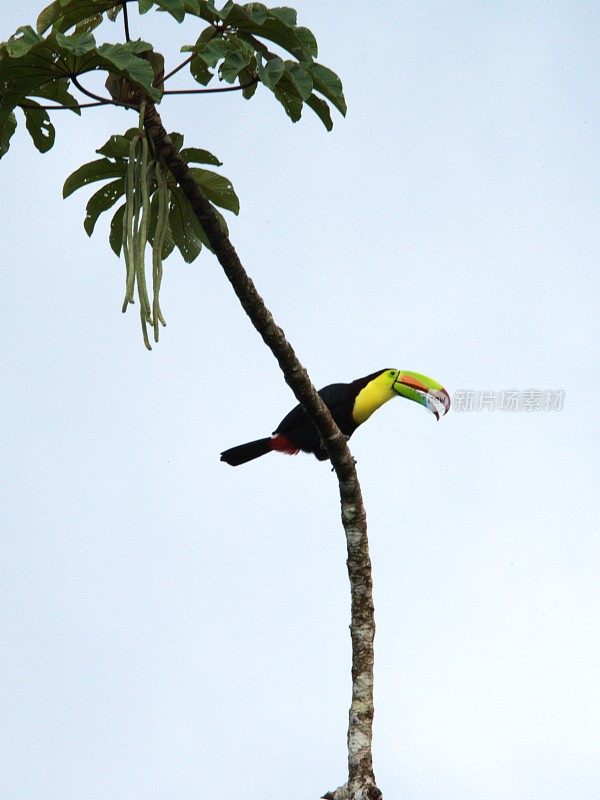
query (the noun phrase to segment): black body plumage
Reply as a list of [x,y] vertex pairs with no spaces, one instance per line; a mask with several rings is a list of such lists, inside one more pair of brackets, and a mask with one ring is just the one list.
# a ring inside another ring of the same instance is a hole
[[[326,460],[328,456],[317,430],[299,403],[283,418],[271,436],[231,448],[221,453],[221,460],[231,465],[236,466],[258,457],[272,450],[293,453],[299,450],[314,454],[319,461]],[[358,426],[353,417],[353,411],[356,398],[361,390],[372,380],[381,374],[382,369],[367,376],[348,383],[339,383],[331,384],[319,390],[319,395],[325,403],[342,433],[349,439]]]

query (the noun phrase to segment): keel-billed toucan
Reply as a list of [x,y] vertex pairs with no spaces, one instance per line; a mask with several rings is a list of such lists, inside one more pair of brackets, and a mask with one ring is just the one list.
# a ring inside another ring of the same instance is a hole
[[[329,409],[340,430],[347,438],[381,406],[389,400],[398,395],[422,404],[438,418],[449,410],[450,400],[448,393],[440,384],[428,377],[418,373],[388,369],[378,371],[349,383],[338,383],[329,385],[320,390],[319,394]],[[221,453],[221,460],[233,466],[239,465],[272,451],[294,454],[301,450],[315,455],[318,460],[326,460],[328,455],[315,427],[306,414],[301,405],[297,405],[278,425],[272,436],[260,439],[231,448]]]

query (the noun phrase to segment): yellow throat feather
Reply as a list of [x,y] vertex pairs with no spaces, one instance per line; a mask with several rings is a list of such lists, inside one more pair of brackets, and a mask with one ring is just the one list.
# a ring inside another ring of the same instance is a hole
[[393,378],[390,378],[390,371],[386,370],[367,384],[358,394],[355,400],[351,416],[358,426],[365,421],[379,408],[385,403],[395,397],[396,393],[393,389]]

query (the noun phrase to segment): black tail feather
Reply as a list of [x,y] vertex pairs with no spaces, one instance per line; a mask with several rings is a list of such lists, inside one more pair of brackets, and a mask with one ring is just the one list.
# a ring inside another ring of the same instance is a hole
[[271,437],[266,437],[231,448],[221,453],[220,460],[225,462],[233,466],[237,466],[264,455],[272,450],[271,441]]

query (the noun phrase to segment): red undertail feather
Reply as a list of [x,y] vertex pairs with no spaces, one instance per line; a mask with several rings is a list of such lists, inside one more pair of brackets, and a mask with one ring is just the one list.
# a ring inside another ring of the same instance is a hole
[[271,446],[273,450],[291,455],[295,455],[299,452],[299,448],[294,445],[290,440],[281,434],[276,434],[271,439]]

